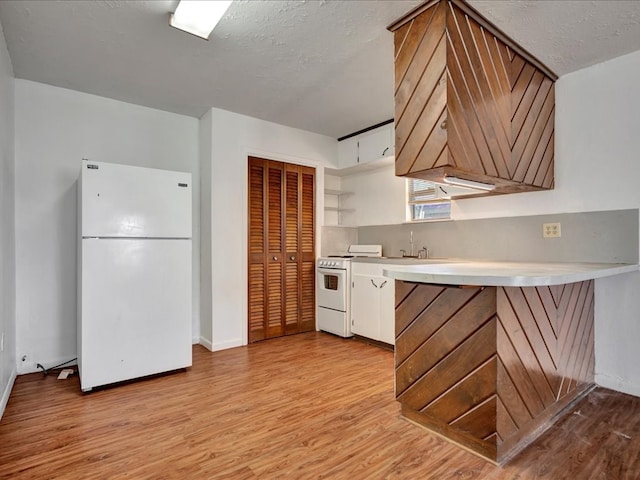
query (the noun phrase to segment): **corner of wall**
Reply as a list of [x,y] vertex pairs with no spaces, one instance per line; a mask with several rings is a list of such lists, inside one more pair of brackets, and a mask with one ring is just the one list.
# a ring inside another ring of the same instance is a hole
[[598,386],[638,397],[640,397],[640,385],[628,382],[619,377],[615,377],[602,373],[596,373],[595,378],[595,382]]
[[0,292],[0,332],[2,336],[3,347],[0,355],[0,419],[7,404],[17,375],[16,354],[16,310],[15,306],[16,288],[16,272],[15,237],[16,233],[15,210],[15,168],[16,162],[15,133],[15,87],[16,83],[11,59],[7,47],[2,26],[0,24],[0,172],[0,237]]
[[212,352],[214,350],[212,341],[202,336],[200,336],[198,341],[197,343],[203,346],[208,350]]
[[213,113],[211,109],[199,119],[198,143],[199,147],[200,191],[200,298],[199,339],[195,341],[207,346],[202,339],[212,337],[212,283],[211,279],[212,273],[211,256],[212,252],[211,247],[211,222],[212,154],[212,119]]
[[0,399],[0,420],[3,415],[9,399],[15,380],[17,376],[17,369],[14,367],[9,377],[9,380],[6,386]]

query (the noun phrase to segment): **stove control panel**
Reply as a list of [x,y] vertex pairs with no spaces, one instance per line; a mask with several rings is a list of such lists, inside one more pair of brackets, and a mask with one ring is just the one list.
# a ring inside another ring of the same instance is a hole
[[317,263],[318,267],[327,268],[341,269],[345,269],[347,264],[348,260],[340,259],[319,259]]

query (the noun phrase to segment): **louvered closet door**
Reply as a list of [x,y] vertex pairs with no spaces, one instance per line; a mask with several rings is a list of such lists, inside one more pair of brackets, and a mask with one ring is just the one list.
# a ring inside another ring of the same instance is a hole
[[315,326],[314,223],[314,199],[315,169],[249,157],[249,341],[253,342],[269,338],[313,330]]
[[315,331],[315,233],[314,209],[315,187],[315,169],[307,167],[300,167],[299,180],[301,184],[300,189],[300,233],[299,250],[300,254],[299,271],[302,280],[300,284],[300,331]]

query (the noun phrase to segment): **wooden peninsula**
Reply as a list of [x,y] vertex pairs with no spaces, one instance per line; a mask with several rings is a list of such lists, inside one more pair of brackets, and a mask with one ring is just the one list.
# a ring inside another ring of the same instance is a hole
[[503,464],[542,433],[566,410],[594,388],[594,279],[638,270],[638,265],[571,263],[452,262],[388,267],[383,274],[396,280],[395,393],[406,418],[498,464]]

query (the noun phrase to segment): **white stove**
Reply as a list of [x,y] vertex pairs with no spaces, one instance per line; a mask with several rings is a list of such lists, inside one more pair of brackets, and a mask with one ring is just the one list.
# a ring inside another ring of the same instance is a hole
[[345,255],[322,257],[318,259],[316,271],[317,275],[316,288],[318,329],[327,332],[344,337],[351,337],[350,306],[351,266],[351,259],[355,257],[379,257],[383,254],[381,245],[351,245]]

